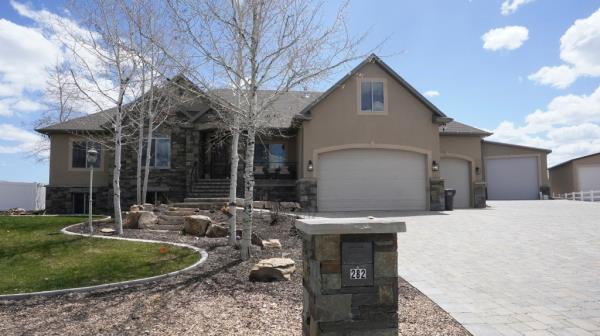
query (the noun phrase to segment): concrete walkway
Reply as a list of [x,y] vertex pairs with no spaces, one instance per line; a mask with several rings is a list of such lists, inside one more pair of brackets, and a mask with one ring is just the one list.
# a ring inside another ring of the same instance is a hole
[[447,311],[475,335],[600,335],[600,203],[593,204],[569,201],[507,201],[503,202],[489,202],[490,208],[483,210],[470,209],[432,215],[401,217],[407,224],[407,233],[399,235],[399,274]]
[[489,208],[461,210],[450,212],[385,212],[317,213],[317,217],[358,217],[362,216],[393,217],[406,222],[408,232],[399,234],[399,274],[447,311],[475,335],[600,335],[600,203],[587,203],[568,201],[488,201]]

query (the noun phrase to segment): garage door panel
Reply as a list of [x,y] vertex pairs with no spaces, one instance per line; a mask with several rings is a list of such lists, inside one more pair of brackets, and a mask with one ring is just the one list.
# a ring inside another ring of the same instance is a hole
[[320,211],[384,210],[423,210],[426,206],[426,179],[425,156],[421,154],[391,150],[369,149],[354,149],[326,153],[319,155],[318,202]]
[[578,191],[595,191],[600,190],[600,165],[589,165],[585,166],[581,166],[577,167]]
[[486,178],[488,194],[488,199],[493,200],[518,200],[539,199],[539,193],[538,162],[537,157],[516,157],[512,158],[508,158],[486,159],[485,163],[486,167]]
[[454,199],[454,207],[459,208],[469,208],[470,204],[470,183],[469,162],[465,160],[456,158],[445,158],[440,160],[440,172],[441,176],[444,181],[445,188],[457,190]]

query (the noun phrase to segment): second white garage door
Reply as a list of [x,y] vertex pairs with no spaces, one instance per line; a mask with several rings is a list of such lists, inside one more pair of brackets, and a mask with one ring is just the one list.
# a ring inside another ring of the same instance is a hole
[[444,185],[446,189],[455,189],[456,193],[454,199],[454,208],[469,208],[470,202],[470,183],[469,162],[465,160],[453,158],[445,158],[440,160],[440,173],[441,177],[444,181]]
[[596,191],[600,190],[600,165],[585,165],[577,167],[577,171],[578,191]]
[[493,159],[489,158],[485,160],[486,178],[488,194],[488,199],[493,200],[526,200],[539,198],[538,163],[537,157],[531,157],[500,158]]
[[426,162],[425,155],[404,151],[380,149],[348,149],[320,154],[318,160],[318,190],[317,194],[319,211],[389,210],[425,210],[427,204],[426,199]]

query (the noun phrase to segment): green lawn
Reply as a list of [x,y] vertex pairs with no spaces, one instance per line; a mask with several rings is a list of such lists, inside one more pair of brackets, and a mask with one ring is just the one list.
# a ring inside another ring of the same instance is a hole
[[[21,216],[0,216],[0,294],[9,294],[96,285],[153,276],[185,268],[200,259],[197,253],[189,249],[169,245],[122,241],[76,236],[69,236],[59,233],[60,229],[68,225],[85,221],[85,217]],[[168,251],[159,251],[162,246],[168,247]]]

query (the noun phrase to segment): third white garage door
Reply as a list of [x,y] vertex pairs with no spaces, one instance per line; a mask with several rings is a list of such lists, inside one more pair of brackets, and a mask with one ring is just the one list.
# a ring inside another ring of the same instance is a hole
[[486,178],[488,194],[488,199],[493,200],[519,200],[538,199],[539,195],[538,168],[538,161],[537,157],[531,156],[525,157],[501,158],[488,158],[485,160]]
[[453,158],[443,158],[440,162],[440,173],[441,177],[444,181],[445,189],[456,189],[456,194],[454,198],[454,208],[468,208],[470,204],[470,183],[469,162],[465,160]]
[[577,190],[582,191],[596,191],[600,190],[600,165],[583,165],[578,167],[577,168],[577,176],[578,186]]
[[426,162],[425,155],[405,151],[381,149],[349,149],[323,153],[318,156],[318,190],[317,194],[319,211],[389,210],[425,210],[427,204],[426,199]]

